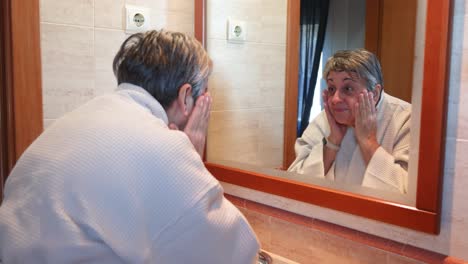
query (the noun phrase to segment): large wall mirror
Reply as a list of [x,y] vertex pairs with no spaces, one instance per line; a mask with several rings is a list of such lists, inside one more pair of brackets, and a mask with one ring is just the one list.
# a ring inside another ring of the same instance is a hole
[[[447,50],[450,1],[441,0],[415,1],[363,0],[329,0],[321,64],[337,50],[363,47],[375,53],[381,61],[385,84],[385,92],[411,103],[412,107],[407,192],[402,193],[365,187],[359,185],[327,180],[312,173],[302,174],[286,171],[295,157],[294,146],[297,136],[298,83],[301,42],[301,0],[273,0],[239,1],[195,0],[195,35],[203,42],[214,62],[214,71],[208,87],[214,98],[206,152],[206,165],[216,178],[222,181],[261,191],[430,233],[438,233],[440,218],[440,193],[442,185],[443,140],[445,134]],[[229,23],[242,25],[245,35],[244,41],[226,40]],[[327,87],[319,77],[315,90],[320,91]],[[318,100],[313,103],[321,111],[322,103]]]

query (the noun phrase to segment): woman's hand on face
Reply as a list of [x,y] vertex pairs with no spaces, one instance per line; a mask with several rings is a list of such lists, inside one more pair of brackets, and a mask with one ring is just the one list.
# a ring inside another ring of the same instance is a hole
[[355,133],[356,139],[363,153],[363,157],[370,156],[368,157],[370,161],[370,159],[379,146],[376,136],[377,134],[377,116],[375,102],[373,98],[373,94],[367,91],[365,91],[359,95],[359,102],[355,106],[354,110],[355,114]]
[[328,103],[329,94],[328,90],[325,90],[322,94],[326,116],[330,127],[330,134],[328,138],[328,140],[332,143],[336,145],[340,145],[345,135],[347,130],[347,126],[342,124],[337,123],[331,112],[330,107]]
[[358,103],[355,104],[354,115],[355,113],[355,130],[356,138],[358,142],[362,142],[370,140],[375,140],[376,142],[377,124],[376,109],[374,100],[372,94],[367,91],[363,91],[359,96]]
[[[202,158],[203,154],[205,145],[209,119],[212,101],[211,95],[207,92],[197,98],[197,100],[184,129],[184,133],[186,133],[198,153],[199,153]],[[170,126],[171,129],[178,129],[175,127],[171,127],[172,123]]]

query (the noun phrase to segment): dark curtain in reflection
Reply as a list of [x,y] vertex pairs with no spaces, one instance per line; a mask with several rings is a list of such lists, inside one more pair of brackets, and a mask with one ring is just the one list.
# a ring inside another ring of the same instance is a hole
[[297,134],[299,138],[309,123],[310,114],[320,61],[320,57],[322,52],[325,36],[329,5],[329,0],[301,0],[301,13],[300,22],[301,26],[300,41],[299,81],[298,94],[298,119]]

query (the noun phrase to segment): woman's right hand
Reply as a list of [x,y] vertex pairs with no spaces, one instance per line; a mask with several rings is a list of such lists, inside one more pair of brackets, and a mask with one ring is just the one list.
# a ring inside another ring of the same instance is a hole
[[347,126],[342,124],[337,123],[331,112],[330,107],[328,102],[329,94],[328,90],[325,90],[322,94],[325,112],[330,128],[330,134],[327,139],[327,140],[336,145],[340,145],[345,135],[347,130]]

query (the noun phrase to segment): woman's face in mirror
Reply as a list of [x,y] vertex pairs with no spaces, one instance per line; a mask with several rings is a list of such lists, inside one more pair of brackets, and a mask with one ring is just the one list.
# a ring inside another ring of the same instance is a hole
[[327,77],[327,91],[325,99],[326,99],[332,114],[337,123],[349,126],[354,126],[355,120],[354,108],[359,99],[359,95],[366,90],[366,83],[364,79],[360,78],[356,74],[343,71],[338,72],[336,71],[330,71]]

